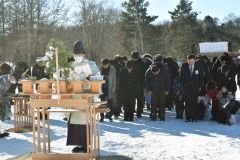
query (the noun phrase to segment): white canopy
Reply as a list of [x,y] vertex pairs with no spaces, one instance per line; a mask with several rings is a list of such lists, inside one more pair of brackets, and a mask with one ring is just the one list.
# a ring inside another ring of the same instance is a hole
[[200,53],[200,54],[203,53],[209,53],[228,52],[228,42],[206,42],[202,43],[199,43]]

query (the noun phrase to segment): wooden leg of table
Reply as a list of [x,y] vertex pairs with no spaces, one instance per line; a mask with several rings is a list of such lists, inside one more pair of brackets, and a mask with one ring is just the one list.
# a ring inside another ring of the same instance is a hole
[[46,153],[46,131],[45,118],[45,109],[43,106],[42,111],[42,122],[43,136],[43,152]]
[[87,146],[87,150],[88,160],[90,158],[89,155],[89,108],[87,108],[86,111],[86,132]]
[[32,116],[32,120],[33,134],[33,153],[36,153],[36,141],[35,128],[35,107],[32,108],[32,114],[33,112]]
[[26,98],[24,101],[24,127],[27,127],[27,109]]
[[97,119],[98,127],[97,125],[98,129],[96,130],[98,130],[97,135],[98,133],[98,157],[100,157],[100,129],[99,118],[99,114],[97,114]]
[[27,122],[27,127],[30,127],[30,108],[28,104],[27,103],[27,99],[26,102],[26,108],[27,116],[26,114]]
[[[32,112],[30,104],[28,104],[29,114],[28,113],[29,121],[29,126],[33,125],[33,121],[32,120],[34,116],[35,118],[34,114],[35,115],[33,111]],[[31,125],[31,123],[32,123],[32,124]]]
[[20,100],[20,105],[21,103],[20,107],[21,105],[20,109],[21,113],[20,111],[21,121],[21,131],[23,131],[24,123],[24,119],[23,115],[24,113],[23,108],[24,110],[23,102],[24,101]]
[[40,109],[41,108],[37,107],[37,118],[38,132],[38,151],[40,154],[41,150],[41,136],[40,138],[41,133],[40,122]]
[[16,105],[17,107],[16,102],[16,100],[14,100],[14,132],[16,132],[16,118],[17,110]]
[[51,153],[50,144],[50,112],[47,114],[48,118],[48,153]]
[[16,132],[20,131],[19,130],[20,117],[19,119],[20,111],[20,105],[21,105],[19,100],[17,100],[17,113],[16,117],[17,115],[16,120],[16,125],[17,127]]
[[93,159],[93,118],[92,114],[93,116],[92,111],[92,107],[91,105],[90,112],[90,140],[91,150],[90,148],[91,154],[91,159]]
[[97,134],[96,136],[97,132],[96,129],[96,125],[97,121],[96,123],[96,117],[95,106],[93,106],[93,118],[94,132],[93,130],[94,138],[94,157],[96,160],[97,156],[97,143],[96,145],[97,141]]

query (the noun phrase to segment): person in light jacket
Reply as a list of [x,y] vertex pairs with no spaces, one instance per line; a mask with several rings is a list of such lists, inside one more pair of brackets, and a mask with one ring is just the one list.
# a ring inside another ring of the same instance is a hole
[[[74,147],[72,151],[73,153],[82,152],[86,152],[87,150],[87,144],[86,125],[86,112],[84,111],[78,111],[80,112],[76,112],[70,113],[70,114],[68,122],[67,144],[68,145],[74,145],[77,147]],[[85,58],[85,53],[82,42],[80,41],[76,41],[73,46],[74,52],[74,61],[72,64],[74,71],[71,75],[72,79],[76,78],[75,75],[82,75],[89,76],[93,75],[96,76],[100,76],[100,72],[95,62],[89,60]],[[90,73],[83,73],[83,71],[80,71],[78,67],[85,66],[88,65],[91,71],[91,75],[87,75]],[[73,98],[79,99],[83,97],[77,96]]]
[[[108,121],[112,121],[112,115],[117,112],[117,105],[116,98],[117,100],[116,93],[117,81],[117,77],[116,72],[117,74],[116,68],[112,65],[110,64],[110,60],[106,58],[105,57],[102,61],[101,73],[104,77],[105,82],[102,86],[103,95],[100,96],[101,100],[103,101],[107,101],[107,106],[110,110],[110,112],[105,116],[110,120]],[[100,121],[103,121],[104,119],[104,115],[105,114],[101,113],[101,117]]]

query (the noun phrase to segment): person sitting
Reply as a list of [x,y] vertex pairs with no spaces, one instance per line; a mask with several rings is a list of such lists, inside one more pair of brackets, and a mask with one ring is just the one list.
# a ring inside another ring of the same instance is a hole
[[216,115],[217,117],[218,107],[217,97],[216,97],[218,93],[217,85],[215,81],[213,80],[211,81],[209,81],[206,85],[207,95],[211,100],[212,109],[211,112],[212,116],[211,120],[217,121],[215,120],[217,120]]
[[217,118],[216,116],[218,123],[227,124],[230,122],[228,121],[231,115],[229,111],[230,111],[227,106],[228,106],[230,102],[234,100],[234,97],[231,92],[230,93],[224,85],[219,92],[217,96],[218,102],[218,109]]

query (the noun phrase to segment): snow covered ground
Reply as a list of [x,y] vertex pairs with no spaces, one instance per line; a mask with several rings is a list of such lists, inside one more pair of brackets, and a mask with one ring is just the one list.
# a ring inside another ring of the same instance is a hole
[[[133,122],[124,122],[121,117],[113,122],[108,122],[107,120],[101,124],[101,155],[123,155],[131,158],[135,160],[176,160],[228,160],[239,159],[240,155],[240,117],[239,112],[236,114],[237,118],[237,124],[232,126],[224,125],[207,120],[187,123],[182,120],[175,119],[175,111],[166,111],[166,121],[149,121],[149,113],[145,110],[143,118],[137,119]],[[26,133],[10,133],[9,137],[0,140],[0,160],[11,158],[20,155],[32,152],[32,135],[31,131]],[[53,152],[71,152],[72,146],[66,146],[67,123],[61,119],[63,119],[63,114],[59,113],[51,114],[51,129],[52,141],[51,146]],[[13,120],[4,123],[0,122],[6,128],[13,128]]]

